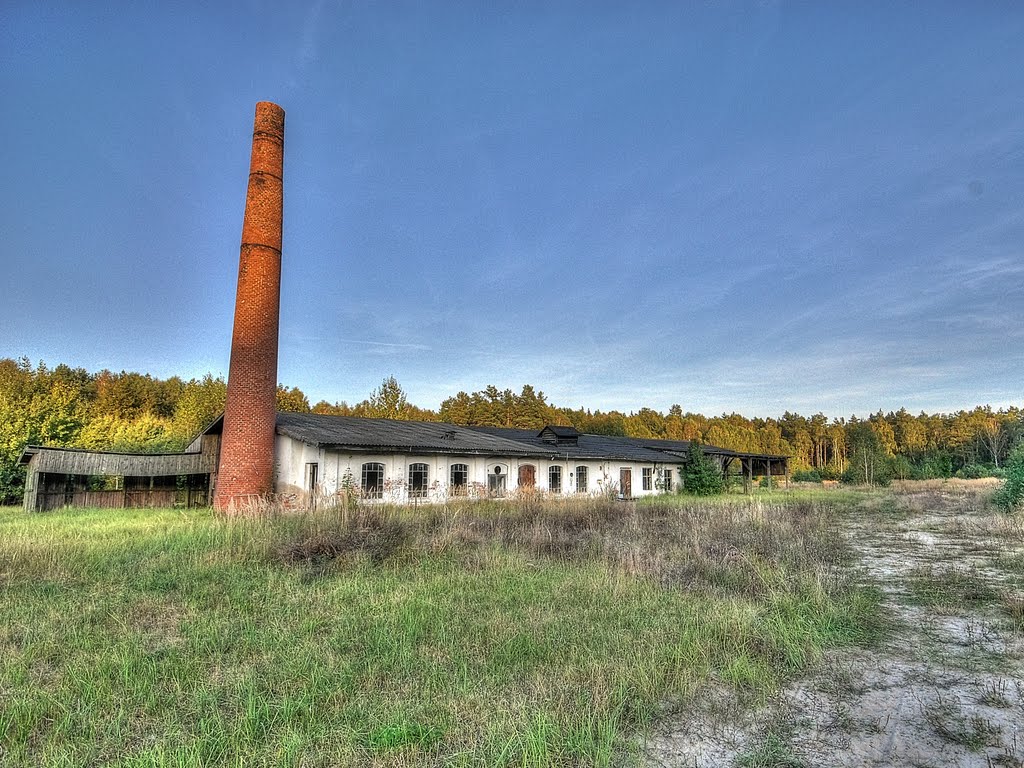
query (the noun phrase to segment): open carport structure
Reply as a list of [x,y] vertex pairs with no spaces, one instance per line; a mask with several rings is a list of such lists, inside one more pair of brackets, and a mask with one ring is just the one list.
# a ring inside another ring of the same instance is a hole
[[205,436],[184,452],[164,454],[148,454],[105,452],[53,447],[27,446],[21,455],[21,464],[26,466],[26,486],[23,503],[25,511],[42,511],[70,506],[97,507],[132,507],[205,506],[210,503],[210,489],[216,475],[217,451],[215,436]]

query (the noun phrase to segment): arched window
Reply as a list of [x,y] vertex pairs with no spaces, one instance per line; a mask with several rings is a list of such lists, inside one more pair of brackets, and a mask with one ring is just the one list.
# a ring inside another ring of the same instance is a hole
[[507,475],[502,466],[496,464],[488,475],[488,492],[491,497],[502,497],[505,495],[507,486]]
[[362,465],[361,485],[363,497],[369,499],[378,499],[382,498],[384,482],[384,464],[375,462],[369,462]]
[[549,466],[549,491],[552,493],[561,493],[562,489],[562,470],[561,466]]
[[428,494],[428,465],[425,463],[413,463],[409,465],[409,473],[408,488],[409,498],[426,498]]
[[577,466],[575,470],[576,474],[576,489],[577,493],[587,493],[588,489],[588,466]]
[[463,496],[467,494],[468,482],[468,465],[464,464],[452,464],[450,468],[450,483],[449,494],[454,495]]

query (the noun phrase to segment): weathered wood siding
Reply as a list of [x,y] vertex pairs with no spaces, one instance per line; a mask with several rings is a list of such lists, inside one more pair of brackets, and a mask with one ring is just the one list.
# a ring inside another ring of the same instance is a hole
[[28,511],[44,511],[63,508],[68,506],[102,508],[150,508],[179,506],[188,507],[209,506],[209,475],[192,475],[179,488],[178,477],[127,478],[124,487],[116,490],[89,490],[87,477],[61,474],[41,474],[36,477],[32,506]]
[[42,448],[32,457],[28,468],[29,472],[38,472],[95,476],[147,477],[198,474],[207,474],[216,470],[216,455],[208,453],[155,454],[151,455],[106,453],[82,451],[58,450]]

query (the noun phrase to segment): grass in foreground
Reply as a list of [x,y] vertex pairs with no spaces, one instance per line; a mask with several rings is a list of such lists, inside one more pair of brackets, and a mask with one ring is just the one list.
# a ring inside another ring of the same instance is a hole
[[877,595],[850,585],[842,567],[849,555],[833,524],[831,500],[742,499],[710,506],[693,501],[643,508],[601,499],[548,503],[528,498],[513,502],[410,510],[361,508],[250,520],[219,520],[207,512],[82,510],[31,516],[0,510],[0,764],[9,765],[205,766],[464,765],[557,766],[621,764],[636,756],[631,735],[645,727],[656,712],[713,679],[763,697],[831,646],[869,641],[876,627]]

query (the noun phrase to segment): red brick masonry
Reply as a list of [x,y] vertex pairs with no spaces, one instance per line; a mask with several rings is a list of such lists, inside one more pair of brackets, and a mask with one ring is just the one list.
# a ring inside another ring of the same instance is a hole
[[214,505],[220,511],[239,511],[243,505],[272,493],[273,485],[282,231],[283,197],[284,109],[270,102],[259,102],[256,106],[250,170],[243,226],[226,405]]

